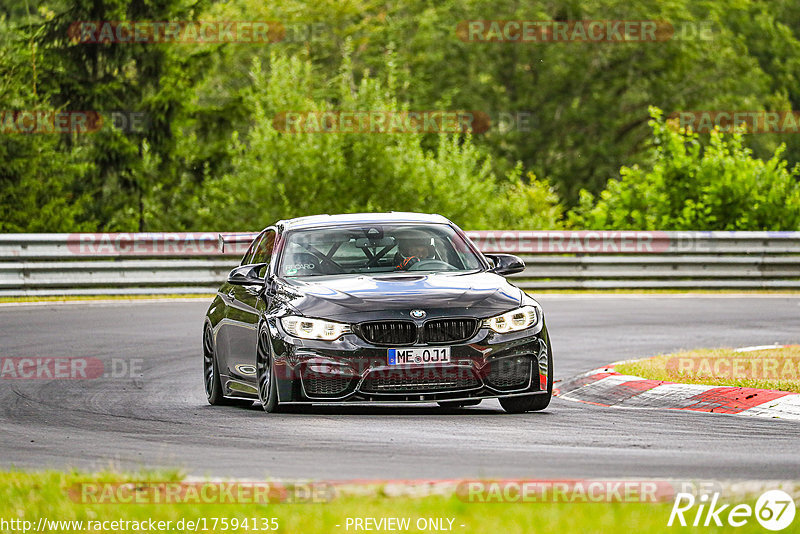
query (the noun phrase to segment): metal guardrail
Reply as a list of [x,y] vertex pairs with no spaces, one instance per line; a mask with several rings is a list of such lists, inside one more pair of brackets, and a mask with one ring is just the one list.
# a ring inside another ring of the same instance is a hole
[[[685,288],[800,289],[800,232],[519,231],[478,231],[467,233],[482,251],[519,254],[528,265],[524,272],[513,276],[515,283],[526,289]],[[108,294],[185,294],[214,292],[237,262],[256,233],[235,234],[236,238],[228,240],[223,253],[217,232],[196,233],[85,234],[0,234],[0,296]]]

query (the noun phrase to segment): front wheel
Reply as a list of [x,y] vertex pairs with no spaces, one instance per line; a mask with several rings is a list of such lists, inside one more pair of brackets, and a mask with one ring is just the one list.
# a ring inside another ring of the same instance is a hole
[[274,413],[279,411],[279,407],[276,380],[274,372],[273,360],[271,357],[271,351],[269,333],[266,326],[262,325],[259,330],[257,353],[257,373],[258,391],[259,399],[265,412],[270,413]]
[[551,398],[551,392],[547,393],[527,396],[499,398],[499,401],[503,409],[508,413],[512,414],[543,410],[549,405]]

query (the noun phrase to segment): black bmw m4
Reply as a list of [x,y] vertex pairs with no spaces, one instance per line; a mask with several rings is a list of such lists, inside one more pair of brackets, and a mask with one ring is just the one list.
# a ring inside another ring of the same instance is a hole
[[266,412],[275,412],[288,405],[335,403],[433,403],[453,407],[476,405],[484,399],[496,398],[508,413],[542,410],[550,403],[553,381],[553,357],[541,305],[503,277],[524,270],[524,263],[514,255],[482,254],[461,229],[442,216],[411,213],[318,215],[281,221],[259,233],[217,294],[206,314],[203,337],[205,391],[210,405],[260,402]]

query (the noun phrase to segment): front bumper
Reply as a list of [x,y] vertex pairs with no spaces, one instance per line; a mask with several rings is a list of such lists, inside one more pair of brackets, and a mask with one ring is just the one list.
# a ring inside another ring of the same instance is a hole
[[347,403],[455,401],[546,393],[551,386],[548,382],[550,355],[550,347],[546,327],[505,334],[499,334],[482,327],[471,339],[451,346],[451,363],[434,365],[388,365],[388,347],[372,345],[355,334],[348,334],[334,342],[309,341],[288,336],[274,323],[271,327],[276,381],[280,403],[308,403],[343,402]]

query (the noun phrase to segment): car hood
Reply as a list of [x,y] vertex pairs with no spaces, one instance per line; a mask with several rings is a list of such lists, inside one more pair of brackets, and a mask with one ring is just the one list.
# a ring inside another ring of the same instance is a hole
[[284,280],[278,293],[286,302],[286,307],[307,316],[334,319],[345,319],[355,322],[379,318],[383,319],[396,318],[409,319],[409,312],[413,309],[425,310],[427,318],[447,316],[465,316],[486,317],[512,309],[521,304],[522,292],[499,275],[486,272],[472,273],[387,273],[382,275],[360,276],[330,276],[314,278]]

